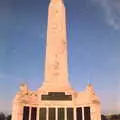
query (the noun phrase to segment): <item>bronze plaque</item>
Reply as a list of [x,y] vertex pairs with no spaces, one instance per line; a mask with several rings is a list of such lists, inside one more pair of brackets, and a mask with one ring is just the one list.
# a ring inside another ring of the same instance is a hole
[[82,108],[80,107],[79,106],[76,110],[76,112],[77,120],[82,120]]
[[40,108],[39,113],[39,120],[46,120],[46,108]]
[[67,108],[67,120],[74,120],[74,113],[72,112],[74,112],[73,108]]
[[23,112],[23,120],[29,120],[29,107],[25,106],[24,105]]
[[67,100],[72,100],[72,95],[65,95],[65,92],[48,92],[48,95],[41,95],[41,99],[44,100],[64,100],[62,101]]
[[49,120],[56,120],[55,108],[49,108],[48,119]]
[[90,109],[90,107],[84,107],[84,120],[91,120]]
[[37,110],[37,108],[36,107],[32,107],[31,112],[31,120],[36,120]]
[[58,108],[58,120],[65,120],[65,109],[63,108]]

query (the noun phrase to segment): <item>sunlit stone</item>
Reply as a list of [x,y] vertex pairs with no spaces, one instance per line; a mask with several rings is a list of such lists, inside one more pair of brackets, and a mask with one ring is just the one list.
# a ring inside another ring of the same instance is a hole
[[70,85],[68,78],[68,73],[67,52],[67,44],[66,29],[65,8],[62,0],[51,0],[49,5],[48,16],[48,20],[47,39],[46,48],[45,69],[45,73],[44,80],[42,85],[38,90],[34,91],[29,90],[27,86],[28,85],[23,84],[20,86],[20,90],[16,95],[13,101],[13,103],[12,120],[99,120],[101,119],[100,108],[100,103],[99,99],[96,95],[91,85],[88,85],[86,89],[84,91],[78,92],[73,89]]

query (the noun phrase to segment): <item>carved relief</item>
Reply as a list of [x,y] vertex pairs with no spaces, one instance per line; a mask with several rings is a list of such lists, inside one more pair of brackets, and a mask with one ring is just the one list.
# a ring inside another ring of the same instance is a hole
[[58,49],[58,53],[60,54],[64,53],[64,52],[66,48],[65,44],[66,46],[66,44],[65,40],[62,40]]
[[36,104],[38,99],[37,93],[35,92],[30,91],[27,86],[26,84],[22,84],[21,86],[20,84],[20,91],[16,94],[15,101],[15,102],[20,103],[26,104],[30,104],[33,105],[31,104]]
[[20,87],[20,92],[27,93],[28,91],[28,86],[25,84],[21,84]]

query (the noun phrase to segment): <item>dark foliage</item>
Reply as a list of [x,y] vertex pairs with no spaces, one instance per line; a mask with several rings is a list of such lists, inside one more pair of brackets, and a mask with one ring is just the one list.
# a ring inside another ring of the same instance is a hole
[[[101,116],[101,120],[120,120],[120,114],[116,114],[112,115],[108,115],[110,116],[102,115]],[[7,114],[7,115],[2,112],[0,114],[0,120],[11,120],[11,114]]]
[[2,112],[0,114],[0,120],[11,120],[11,114],[7,114],[7,115]]
[[118,115],[112,115],[110,116],[110,120],[120,120],[120,114]]
[[101,120],[107,120],[107,119],[105,115],[101,115]]
[[108,115],[110,116],[101,115],[101,120],[120,120],[120,114],[116,114],[114,115]]
[[1,112],[0,115],[0,120],[5,120],[5,114]]
[[10,114],[6,116],[6,120],[11,120],[11,115]]

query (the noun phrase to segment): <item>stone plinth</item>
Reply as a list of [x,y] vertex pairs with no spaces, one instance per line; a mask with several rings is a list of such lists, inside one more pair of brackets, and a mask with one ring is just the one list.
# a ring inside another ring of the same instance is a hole
[[[88,85],[86,89],[85,90],[81,92],[77,92],[73,90],[72,89],[64,92],[56,92],[58,91],[50,92],[42,91],[42,89],[40,90],[34,91],[34,92],[29,90],[26,85],[22,85],[21,89],[20,90],[17,94],[14,100],[13,107],[13,115],[12,120],[42,120],[44,119],[40,119],[42,115],[40,115],[40,114],[42,110],[46,111],[47,112],[43,113],[46,118],[44,120],[48,120],[50,114],[50,108],[54,108],[53,111],[55,110],[53,117],[55,114],[55,120],[59,120],[58,115],[61,114],[57,111],[63,110],[63,114],[64,114],[63,120],[68,120],[68,118],[72,116],[74,117],[69,119],[72,120],[100,120],[101,116],[100,111],[100,102],[93,89],[91,85]],[[36,116],[35,118],[31,118],[32,116]],[[29,117],[26,117],[27,116]]]

